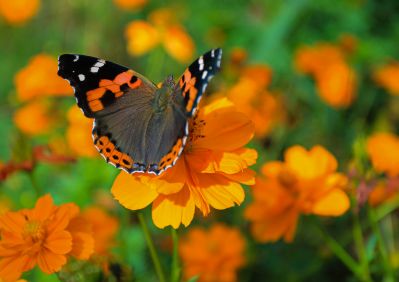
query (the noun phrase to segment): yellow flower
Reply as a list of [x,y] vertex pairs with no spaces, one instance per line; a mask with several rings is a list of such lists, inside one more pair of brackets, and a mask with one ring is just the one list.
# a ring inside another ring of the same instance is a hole
[[120,8],[126,10],[136,10],[141,8],[145,5],[147,4],[147,0],[114,0],[114,3]]
[[84,117],[78,107],[76,105],[69,109],[67,116],[68,118],[68,125],[66,133],[67,142],[69,147],[73,154],[78,156],[93,157],[97,157],[98,153],[94,147],[91,133],[93,125],[92,126],[93,121]]
[[34,98],[46,96],[70,96],[73,92],[72,88],[69,86],[68,82],[57,75],[58,66],[57,59],[47,54],[39,54],[32,58],[27,66],[18,72],[15,77],[15,83],[18,97],[20,101],[26,101]]
[[184,277],[187,279],[199,275],[198,281],[207,281],[211,282],[215,281],[226,282],[237,281],[237,270],[245,264],[246,260],[244,255],[245,249],[245,241],[238,229],[228,227],[221,224],[215,224],[207,231],[201,228],[192,228],[179,244],[179,251],[182,260]]
[[392,177],[399,175],[399,139],[396,135],[389,133],[375,133],[367,139],[367,152],[371,160],[373,166],[376,171],[381,173],[385,173]]
[[68,255],[72,255],[80,259],[85,259],[89,257],[93,251],[93,239],[92,234],[85,230],[84,225],[77,225],[79,208],[73,204],[66,204],[59,207],[54,205],[52,199],[49,195],[45,195],[38,200],[35,207],[30,210],[22,210],[18,212],[8,212],[0,217],[0,228],[1,232],[0,247],[0,276],[4,279],[16,280],[22,273],[31,269],[36,265],[45,273],[49,274],[59,271],[62,266],[66,264]]
[[323,101],[335,108],[344,108],[350,106],[355,99],[357,87],[357,79],[355,71],[350,67],[346,61],[345,55],[342,49],[338,46],[325,43],[320,43],[310,47],[309,46],[301,47],[297,52],[295,58],[295,67],[299,72],[312,75],[315,79],[318,90],[318,93]]
[[373,74],[373,77],[377,84],[383,87],[384,88],[392,95],[398,96],[399,94],[399,79],[398,81],[399,73],[399,62],[396,61],[389,64],[383,66],[375,70]]
[[48,133],[56,124],[54,115],[51,111],[49,104],[44,101],[33,101],[18,109],[14,114],[14,122],[19,129],[26,134],[33,136]]
[[277,161],[267,163],[262,167],[263,177],[258,178],[252,190],[254,202],[249,205],[245,212],[245,216],[251,223],[251,231],[256,240],[263,242],[275,241],[283,237],[286,242],[292,242],[300,214],[314,214],[322,216],[340,216],[348,210],[350,205],[349,198],[343,190],[347,183],[347,178],[343,175],[336,172],[337,162],[333,155],[319,145],[308,151],[300,146],[294,146],[285,151],[285,162]]
[[134,56],[139,56],[148,52],[159,44],[163,44],[164,47],[167,53],[179,62],[186,63],[190,62],[194,54],[195,48],[193,41],[182,26],[172,21],[173,15],[170,10],[162,9],[159,11],[154,11],[149,17],[149,21],[136,20],[129,23],[125,30],[125,36],[128,42],[127,49],[130,54]]
[[244,199],[244,192],[241,183],[250,185],[254,183],[254,172],[247,168],[255,163],[258,154],[255,150],[244,148],[254,134],[254,126],[247,116],[241,113],[226,99],[220,99],[200,109],[196,117],[191,120],[189,139],[183,153],[175,166],[169,169],[158,177],[146,174],[136,174],[130,175],[124,172],[120,173],[114,183],[112,190],[114,197],[125,207],[132,210],[142,209],[152,203],[152,216],[154,224],[160,228],[170,225],[174,228],[178,228],[181,223],[187,227],[192,220],[196,206],[205,217],[210,211],[210,205],[216,209],[225,209],[242,203]]
[[0,0],[0,14],[5,20],[11,24],[21,24],[32,18],[37,12],[40,6],[40,0]]

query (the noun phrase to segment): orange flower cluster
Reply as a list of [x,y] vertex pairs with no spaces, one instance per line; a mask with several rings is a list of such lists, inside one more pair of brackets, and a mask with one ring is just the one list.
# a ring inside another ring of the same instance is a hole
[[354,100],[356,95],[357,81],[356,72],[347,64],[344,51],[338,46],[326,43],[320,43],[310,47],[308,46],[299,48],[295,57],[295,64],[296,68],[299,72],[311,75],[314,77],[319,94],[322,100],[334,108],[344,108],[350,106]]
[[57,61],[54,57],[44,54],[39,54],[32,59],[27,66],[18,72],[15,77],[15,83],[18,97],[21,102],[27,102],[23,106],[16,111],[14,115],[14,122],[21,131],[29,135],[40,135],[48,132],[56,125],[54,111],[50,102],[42,97],[55,96],[70,96],[73,91],[66,81],[57,76]]
[[393,134],[389,133],[377,133],[370,136],[367,140],[366,149],[369,156],[371,160],[373,166],[376,171],[381,173],[385,173],[389,176],[394,177],[399,175],[399,137]]
[[0,275],[1,281],[15,281],[22,273],[31,269],[36,265],[45,273],[49,274],[59,271],[63,265],[65,265],[69,256],[72,256],[78,259],[88,259],[93,252],[94,248],[94,240],[90,229],[90,225],[83,219],[79,213],[79,208],[73,204],[66,204],[59,206],[54,205],[51,196],[45,195],[38,200],[34,208],[29,210],[22,210],[18,212],[7,212],[0,217],[0,229],[1,233],[0,248]]
[[27,21],[37,14],[38,10],[40,6],[40,0],[12,0],[14,1],[6,0],[0,0],[0,16],[4,18],[8,23],[13,24],[21,24]]
[[276,124],[283,121],[285,117],[283,107],[283,103],[279,96],[274,93],[272,93],[266,88],[270,85],[272,72],[266,65],[253,65],[251,66],[243,67],[240,72],[238,82],[229,89],[226,94],[229,99],[239,106],[241,111],[250,116],[255,126],[255,136],[258,138],[263,138],[271,131]]
[[91,229],[94,236],[94,254],[97,256],[107,256],[110,254],[110,250],[115,244],[114,239],[117,232],[119,228],[119,223],[117,219],[109,215],[102,209],[98,207],[92,207],[85,209],[82,213],[82,218],[91,224]]
[[396,61],[389,64],[383,66],[375,70],[373,74],[373,77],[377,84],[384,88],[392,95],[398,96],[399,94],[399,79],[398,81],[399,73],[399,62],[397,61]]
[[147,4],[148,0],[114,0],[114,3],[120,8],[126,10],[136,10],[141,8],[145,5]]
[[350,203],[348,196],[343,190],[347,184],[347,178],[342,174],[336,172],[337,162],[333,155],[321,146],[316,146],[308,151],[300,146],[293,146],[286,150],[284,162],[276,161],[266,163],[262,169],[263,177],[258,178],[252,191],[254,200],[247,208],[245,212],[246,218],[251,221],[251,230],[253,235],[257,240],[262,242],[275,241],[283,237],[286,242],[292,242],[300,214],[313,214],[323,216],[340,216],[349,209]]
[[244,255],[245,249],[245,241],[238,229],[228,227],[221,224],[215,224],[207,231],[201,228],[192,228],[179,244],[179,251],[182,260],[184,276],[187,280],[192,277],[199,276],[198,281],[207,281],[211,282],[215,281],[226,282],[237,281],[237,270],[245,264],[246,260]]
[[35,98],[40,98],[44,96],[70,96],[73,92],[67,81],[61,78],[57,75],[58,65],[57,59],[52,56],[45,54],[38,54],[30,60],[29,64],[18,72],[15,77],[15,83],[18,97],[20,101],[24,102],[29,101]]
[[68,146],[74,155],[78,156],[91,157],[98,157],[98,153],[94,147],[92,138],[91,133],[93,125],[92,126],[93,121],[85,117],[76,105],[74,105],[69,109],[67,116],[69,124],[66,133],[66,135]]
[[192,58],[194,54],[195,48],[193,41],[182,26],[173,20],[175,18],[172,11],[167,9],[162,9],[154,12],[150,15],[148,21],[138,20],[130,22],[126,28],[125,33],[128,43],[127,49],[130,54],[134,56],[139,56],[149,52],[153,48],[160,44],[162,44],[168,54],[178,61],[184,63],[188,63]]
[[47,133],[56,126],[56,122],[52,112],[51,111],[50,103],[48,101],[38,100],[37,101],[33,101],[25,105],[20,108],[15,112],[13,117],[15,125],[23,132],[28,135],[33,136]]
[[130,175],[124,172],[119,174],[112,187],[112,192],[115,198],[125,207],[132,210],[142,209],[152,203],[152,216],[154,224],[160,228],[170,225],[174,228],[178,228],[181,223],[187,227],[193,219],[195,207],[199,208],[204,216],[209,214],[211,206],[217,209],[225,209],[242,203],[244,199],[244,192],[240,183],[250,185],[254,184],[254,172],[248,168],[256,162],[257,154],[255,150],[244,148],[254,134],[254,128],[252,123],[246,115],[238,111],[231,102],[224,98],[216,101],[200,109],[196,117],[191,120],[189,137],[184,151],[174,167],[169,169],[159,176],[144,174],[136,174]]

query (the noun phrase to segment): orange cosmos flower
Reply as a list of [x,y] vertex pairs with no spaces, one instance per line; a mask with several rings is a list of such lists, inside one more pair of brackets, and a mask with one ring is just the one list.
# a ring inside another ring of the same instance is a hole
[[320,43],[310,47],[309,46],[301,47],[297,52],[295,58],[295,67],[299,72],[312,75],[316,81],[316,83],[320,97],[329,105],[336,108],[342,108],[347,107],[352,104],[356,96],[357,80],[354,70],[347,64],[344,51],[338,46],[326,43]]
[[374,168],[377,172],[384,173],[392,177],[399,175],[399,165],[398,161],[399,157],[399,137],[393,134],[389,133],[375,133],[367,139],[366,149],[371,161]]
[[145,5],[147,4],[147,0],[114,0],[114,3],[120,8],[126,10],[136,10],[141,8]]
[[216,101],[200,109],[196,117],[191,120],[189,139],[183,153],[175,166],[169,169],[159,176],[155,176],[147,174],[136,174],[130,175],[124,172],[119,174],[112,187],[112,193],[119,202],[128,209],[135,210],[141,209],[152,203],[152,216],[154,224],[160,228],[170,225],[174,228],[178,228],[181,223],[187,227],[192,220],[196,206],[205,217],[210,211],[210,205],[216,209],[225,209],[241,203],[244,199],[244,191],[240,184],[254,184],[254,172],[247,168],[255,163],[257,156],[257,151],[243,147],[252,138],[254,131],[253,124],[247,116],[237,110],[231,102],[224,98]]
[[373,188],[369,195],[368,201],[371,206],[375,207],[380,205],[384,203],[390,202],[394,200],[398,199],[399,185],[398,181],[399,179],[397,178],[391,178],[384,181],[379,181]]
[[280,98],[276,95],[268,91],[266,88],[271,82],[271,71],[267,66],[261,65],[253,65],[242,69],[239,81],[230,89],[227,92],[227,97],[236,104],[235,105],[239,106],[241,111],[248,115],[254,123],[255,127],[255,136],[259,138],[265,137],[273,128],[277,124],[283,121],[285,117],[283,108],[283,104]]
[[93,121],[84,117],[78,107],[75,104],[68,112],[67,116],[69,124],[66,133],[67,142],[69,147],[74,154],[78,156],[93,157],[97,157],[98,153],[93,145],[93,141],[91,133],[93,126]]
[[90,223],[93,234],[95,234],[94,239],[94,253],[101,256],[108,255],[111,247],[113,247],[114,243],[114,238],[118,230],[119,226],[118,220],[114,217],[108,215],[105,211],[98,207],[90,207],[85,209],[82,215],[86,222]]
[[87,223],[82,222],[78,216],[79,208],[73,204],[68,204],[57,207],[53,204],[53,200],[49,195],[45,195],[38,200],[34,208],[30,210],[24,210],[17,212],[8,212],[0,217],[0,228],[1,232],[0,249],[0,277],[8,277],[10,280],[18,278],[22,273],[31,269],[36,265],[45,273],[49,274],[59,271],[63,265],[67,263],[67,255],[72,255],[80,259],[85,259],[89,257],[93,251],[93,240],[92,235],[85,226]]
[[287,243],[293,240],[298,220],[300,214],[314,214],[324,216],[340,216],[348,210],[350,205],[349,199],[343,190],[347,183],[347,178],[343,175],[336,172],[337,162],[333,155],[319,145],[308,151],[300,146],[294,146],[285,151],[285,162],[276,161],[265,164],[262,169],[263,177],[258,178],[252,190],[254,202],[249,205],[245,212],[246,218],[251,221],[251,230],[254,237],[261,242],[275,241],[283,237]]
[[392,95],[398,96],[399,94],[399,79],[398,81],[399,73],[399,62],[397,61],[396,61],[389,64],[383,66],[375,70],[373,74],[373,77],[377,84],[384,88]]
[[192,228],[179,244],[179,251],[182,260],[184,277],[187,279],[199,275],[198,281],[217,281],[224,282],[237,281],[237,270],[244,265],[246,260],[244,255],[245,249],[245,240],[238,229],[228,227],[222,224],[215,224],[207,231],[201,228]]
[[14,114],[14,122],[17,127],[23,132],[28,135],[33,136],[48,133],[52,129],[53,129],[56,124],[55,120],[54,115],[51,111],[50,105],[44,101],[33,101],[18,109]]
[[39,54],[32,58],[27,66],[18,72],[15,77],[15,83],[18,97],[20,101],[26,101],[37,97],[48,96],[70,96],[73,92],[72,88],[69,86],[68,82],[61,78],[57,75],[58,65],[57,59],[52,56],[45,54]]
[[168,54],[181,63],[187,63],[193,58],[195,47],[193,41],[182,26],[172,21],[173,17],[173,13],[169,10],[165,9],[160,9],[162,10],[153,12],[149,17],[149,21],[143,21],[139,20],[130,22],[124,31],[128,42],[128,52],[134,56],[139,56],[145,54],[158,45],[162,44]]
[[0,0],[0,14],[5,20],[11,24],[21,24],[25,22],[34,16],[37,12],[40,6],[40,0],[15,0],[11,1],[7,0]]

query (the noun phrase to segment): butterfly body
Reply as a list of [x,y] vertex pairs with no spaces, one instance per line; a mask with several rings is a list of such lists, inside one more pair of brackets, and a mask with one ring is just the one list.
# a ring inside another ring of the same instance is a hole
[[130,173],[141,172],[146,172],[158,175],[175,164],[184,149],[189,131],[189,120],[193,115],[209,80],[220,67],[221,49],[213,49],[201,57],[188,67],[176,84],[172,76],[168,76],[159,88],[143,76],[125,67],[93,57],[71,54],[64,54],[59,57],[59,69],[58,74],[69,81],[74,90],[78,105],[88,118],[94,118],[93,135],[94,144],[100,153],[109,163]]

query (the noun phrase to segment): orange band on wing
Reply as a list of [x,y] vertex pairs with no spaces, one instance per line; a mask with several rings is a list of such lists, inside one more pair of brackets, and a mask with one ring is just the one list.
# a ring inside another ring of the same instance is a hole
[[198,91],[195,87],[196,79],[195,77],[192,77],[191,73],[187,68],[186,70],[181,78],[179,82],[180,87],[182,90],[182,94],[185,99],[188,94],[188,97],[186,105],[186,111],[190,113],[192,109],[198,93]]
[[86,99],[88,103],[89,107],[92,112],[96,112],[104,109],[105,106],[101,100],[107,91],[111,91],[115,99],[121,97],[125,92],[121,90],[121,86],[124,85],[131,89],[137,88],[142,84],[142,80],[135,76],[133,70],[128,70],[117,75],[113,80],[105,79],[100,80],[99,84],[99,88],[94,89],[87,92],[87,96]]
[[176,142],[171,151],[160,160],[158,167],[158,169],[163,170],[167,167],[173,165],[174,163],[178,158],[180,153],[183,146],[183,143],[182,138],[179,138]]
[[116,148],[114,143],[106,136],[100,136],[99,139],[96,135],[94,136],[95,140],[95,145],[99,151],[107,160],[109,162],[115,165],[115,166],[124,168],[128,170],[130,170],[133,166],[133,159],[128,155],[120,151]]

